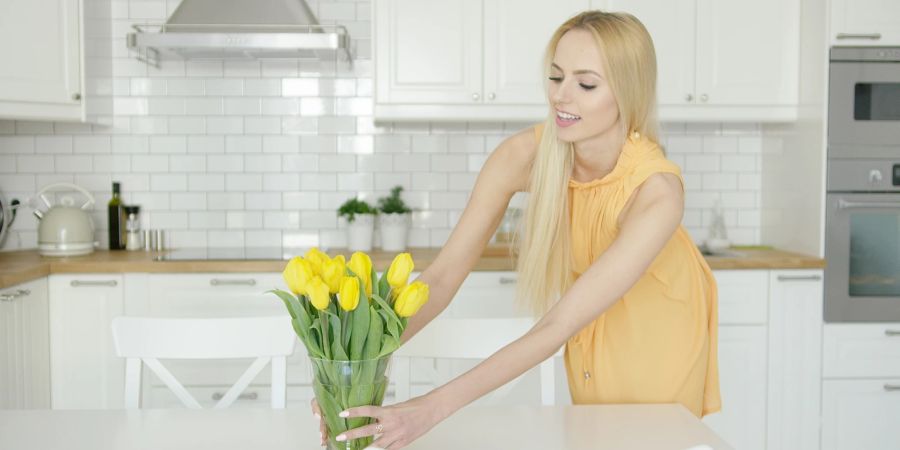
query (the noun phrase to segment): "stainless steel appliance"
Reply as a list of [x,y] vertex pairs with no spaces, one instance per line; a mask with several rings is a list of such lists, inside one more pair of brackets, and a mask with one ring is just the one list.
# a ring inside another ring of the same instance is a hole
[[830,63],[825,251],[827,266],[825,272],[825,322],[871,322],[900,321],[900,48],[886,47],[836,47],[831,49]]

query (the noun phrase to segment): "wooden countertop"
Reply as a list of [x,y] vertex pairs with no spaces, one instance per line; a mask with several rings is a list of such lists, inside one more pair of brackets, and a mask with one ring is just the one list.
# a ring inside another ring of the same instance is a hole
[[[0,289],[9,287],[54,273],[163,273],[220,272],[224,273],[247,272],[282,272],[285,260],[199,260],[159,261],[155,259],[167,252],[121,251],[96,251],[89,255],[73,257],[41,257],[35,249],[27,251],[0,252]],[[738,248],[730,250],[730,254],[706,257],[711,269],[813,269],[825,267],[825,261],[818,257],[759,247]],[[514,262],[507,247],[488,247],[475,267],[474,271],[515,271]],[[407,250],[412,254],[417,271],[424,269],[436,258],[440,248],[412,248]],[[393,259],[394,253],[375,250],[369,253],[377,271],[385,270]],[[343,254],[349,257],[350,252],[345,249],[330,249],[328,253],[332,255]]]

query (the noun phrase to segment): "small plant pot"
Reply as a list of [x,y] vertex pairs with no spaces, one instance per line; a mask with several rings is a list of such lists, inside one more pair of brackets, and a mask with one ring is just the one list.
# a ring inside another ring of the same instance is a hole
[[371,251],[374,232],[374,214],[356,214],[353,222],[348,222],[347,226],[348,246],[349,250],[354,251],[361,251],[366,252]]
[[383,213],[379,215],[379,223],[381,242],[381,248],[385,251],[397,252],[406,250],[411,216],[409,213],[395,213],[387,214]]

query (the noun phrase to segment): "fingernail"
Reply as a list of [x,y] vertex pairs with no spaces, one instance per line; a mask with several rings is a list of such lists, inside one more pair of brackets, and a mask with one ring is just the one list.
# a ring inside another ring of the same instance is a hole
[[349,411],[344,411],[340,413],[339,412],[339,417],[344,418],[350,417],[349,416]]
[[339,434],[336,438],[335,437],[336,441],[342,442],[346,440],[346,435],[342,434],[340,436]]

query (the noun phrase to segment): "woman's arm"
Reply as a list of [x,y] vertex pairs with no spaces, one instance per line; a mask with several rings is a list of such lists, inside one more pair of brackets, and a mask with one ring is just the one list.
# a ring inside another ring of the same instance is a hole
[[430,299],[410,320],[401,338],[403,344],[446,308],[464,280],[481,256],[485,247],[498,226],[511,197],[518,191],[524,190],[537,143],[531,128],[512,136],[501,143],[488,159],[480,172],[468,203],[458,223],[454,228],[447,242],[431,265],[424,270],[417,279],[429,285]]
[[[460,408],[517,377],[555,353],[568,339],[586,326],[625,294],[643,274],[679,226],[683,211],[683,189],[679,179],[671,174],[656,174],[647,179],[633,197],[621,220],[619,236],[530,331],[469,371],[426,395],[401,404],[384,407],[367,406],[349,409],[346,417],[376,417],[383,427],[384,433],[373,445],[394,450],[404,447]],[[373,425],[349,431],[345,435],[350,439],[375,434]]]

